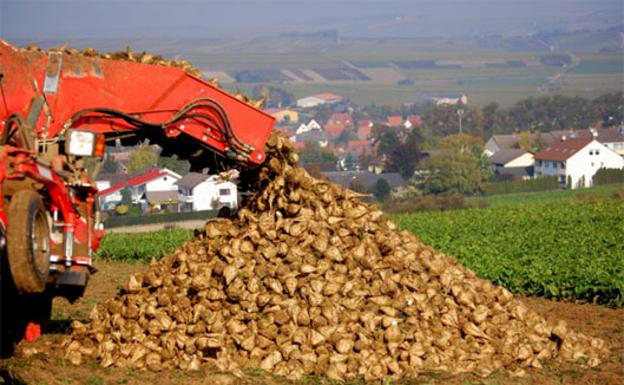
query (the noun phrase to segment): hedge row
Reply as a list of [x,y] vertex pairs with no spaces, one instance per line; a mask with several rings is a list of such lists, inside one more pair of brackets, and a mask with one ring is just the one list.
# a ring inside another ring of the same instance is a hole
[[145,215],[113,216],[110,217],[104,221],[105,228],[111,228],[115,227],[136,225],[160,223],[178,222],[180,221],[191,220],[208,219],[216,217],[218,212],[217,210],[209,210],[205,211],[188,212],[174,213],[168,213]]
[[484,193],[487,195],[506,194],[543,191],[552,190],[556,190],[560,188],[557,176],[547,176],[538,178],[520,181],[511,181],[495,182],[489,183],[484,186]]

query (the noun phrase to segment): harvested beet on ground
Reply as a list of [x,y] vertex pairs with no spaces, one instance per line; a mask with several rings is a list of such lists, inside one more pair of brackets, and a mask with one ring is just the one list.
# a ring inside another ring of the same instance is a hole
[[97,358],[102,366],[192,370],[204,367],[240,373],[243,368],[258,368],[294,379],[307,374],[320,374],[339,379],[361,376],[368,380],[414,376],[423,371],[474,372],[486,375],[494,371],[508,370],[521,375],[523,367],[538,367],[547,359],[581,360],[594,367],[607,352],[604,342],[566,329],[565,323],[550,325],[503,288],[475,276],[473,272],[421,242],[409,232],[400,232],[378,209],[360,202],[356,193],[312,177],[296,166],[297,158],[287,140],[273,134],[268,144],[268,162],[257,175],[257,192],[237,214],[236,219],[208,222],[204,233],[159,262],[153,261],[145,274],[133,276],[116,297],[93,309],[90,323],[73,322],[73,333],[66,342],[66,357],[77,364],[86,356]]

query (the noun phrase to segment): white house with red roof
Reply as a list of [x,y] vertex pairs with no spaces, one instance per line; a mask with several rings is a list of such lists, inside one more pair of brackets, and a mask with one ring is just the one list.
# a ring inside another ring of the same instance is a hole
[[552,142],[549,147],[535,155],[535,176],[557,176],[561,185],[569,184],[571,188],[578,188],[589,187],[593,184],[591,179],[600,168],[624,169],[624,159],[612,150],[599,142],[594,138],[568,138],[564,136],[560,140]]
[[404,123],[404,127],[408,129],[410,129],[419,126],[422,122],[420,115],[409,115],[405,121]]
[[[100,206],[104,208],[112,203],[118,203],[122,201],[122,190],[129,187],[133,203],[138,203],[144,196],[146,192],[169,191],[178,191],[177,183],[182,177],[182,176],[166,168],[160,169],[156,168],[140,174],[132,176],[109,187],[100,191],[98,195]],[[102,186],[104,181],[98,181]]]
[[334,94],[328,93],[321,93],[323,94],[318,94],[305,97],[297,100],[297,107],[304,108],[309,108],[314,107],[325,104],[335,104],[340,102],[344,99],[342,97]]

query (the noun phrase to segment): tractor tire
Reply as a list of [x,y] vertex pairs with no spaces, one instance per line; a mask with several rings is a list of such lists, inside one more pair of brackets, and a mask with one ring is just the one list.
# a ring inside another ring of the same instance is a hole
[[19,190],[11,199],[8,217],[9,221],[7,231],[7,253],[10,270],[16,288],[21,294],[41,293],[45,290],[49,274],[50,242],[50,234],[47,213],[41,198],[39,194],[31,190]]

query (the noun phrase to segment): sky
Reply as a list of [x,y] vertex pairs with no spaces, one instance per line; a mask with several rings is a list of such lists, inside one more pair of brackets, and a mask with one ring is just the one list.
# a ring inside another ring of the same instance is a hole
[[336,30],[344,37],[391,37],[400,38],[442,36],[509,35],[524,35],[549,30],[597,29],[623,24],[624,2],[620,0],[450,0],[425,1],[411,0],[221,0],[189,1],[131,0],[0,0],[0,38],[20,42],[39,39],[181,37],[194,38],[207,38],[273,36],[290,32],[306,32],[331,29]]

